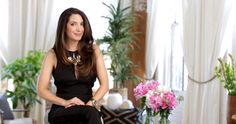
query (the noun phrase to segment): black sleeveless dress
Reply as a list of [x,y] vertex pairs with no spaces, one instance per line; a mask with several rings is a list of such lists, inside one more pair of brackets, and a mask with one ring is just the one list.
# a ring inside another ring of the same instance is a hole
[[[78,97],[79,98],[86,103],[88,102],[91,97],[92,99],[92,88],[96,79],[96,76],[84,77],[79,77],[79,79],[76,79],[74,72],[74,66],[73,64],[69,65],[64,65],[58,61],[57,60],[57,65],[55,69],[54,68],[52,73],[55,81],[56,82],[54,82],[57,88],[57,90],[56,95],[64,99],[70,99],[74,97]],[[63,106],[61,106],[53,104],[49,113],[49,115],[48,119],[50,123],[51,124],[101,124],[101,118],[98,111],[95,107],[82,105],[69,107],[70,108],[66,108]],[[74,54],[75,54],[75,52],[69,51],[69,55]]]

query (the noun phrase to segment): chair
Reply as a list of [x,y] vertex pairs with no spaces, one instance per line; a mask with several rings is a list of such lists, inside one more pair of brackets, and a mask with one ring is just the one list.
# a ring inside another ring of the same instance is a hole
[[[5,93],[0,93],[0,119],[1,117],[0,122],[0,124],[32,124],[33,122],[34,121],[30,118],[14,118],[13,111],[14,113],[13,109],[12,111],[7,100],[7,97]],[[22,111],[16,110],[18,111],[14,111],[17,112],[24,112]]]

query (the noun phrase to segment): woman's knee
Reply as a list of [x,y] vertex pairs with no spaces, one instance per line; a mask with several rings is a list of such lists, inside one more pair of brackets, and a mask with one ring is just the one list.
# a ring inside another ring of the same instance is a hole
[[86,116],[98,116],[96,117],[100,118],[100,115],[98,110],[94,107],[89,107],[86,109],[88,109],[86,114],[88,115]]
[[87,110],[88,108],[86,115],[87,120],[87,124],[102,124],[102,122],[100,114],[98,110],[94,107],[88,107]]

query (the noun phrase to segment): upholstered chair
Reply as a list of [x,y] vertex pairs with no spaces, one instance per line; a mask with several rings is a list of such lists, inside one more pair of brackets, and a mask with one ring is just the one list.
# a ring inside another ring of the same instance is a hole
[[32,124],[33,122],[34,121],[30,118],[15,118],[13,112],[24,112],[22,111],[15,111],[11,109],[7,100],[7,97],[5,93],[0,93],[0,119],[1,117],[0,122],[0,124]]

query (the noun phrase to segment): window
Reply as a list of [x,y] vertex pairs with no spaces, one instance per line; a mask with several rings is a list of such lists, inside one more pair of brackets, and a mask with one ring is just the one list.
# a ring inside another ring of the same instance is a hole
[[185,90],[187,85],[186,77],[187,77],[187,70],[184,64],[183,50],[182,45],[183,40],[182,35],[182,0],[176,0],[174,1],[169,0],[165,1],[161,1],[157,2],[156,9],[153,10],[156,17],[155,24],[152,25],[157,25],[156,28],[156,32],[152,35],[158,35],[158,37],[156,37],[158,44],[157,48],[159,48],[158,50],[159,54],[158,61],[158,80],[164,83],[162,84],[174,90]]
[[[169,37],[168,35],[164,36],[158,36],[164,38],[160,40],[168,43],[164,43],[165,48],[163,56],[160,64],[162,69],[160,73],[164,73],[159,75],[158,79],[159,78],[164,81],[166,86],[172,88],[170,89],[179,90],[186,90],[187,86],[187,76],[188,74],[187,69],[184,64],[183,52],[182,45],[182,20],[182,0],[175,0],[174,4],[170,4],[169,5],[168,0],[166,2],[162,1],[162,3],[160,3],[165,10],[164,12],[165,18],[163,15],[163,24],[167,24],[165,26],[161,25],[161,31],[164,31],[168,29],[171,29],[171,31],[165,31],[170,35],[170,39],[166,38]],[[231,53],[235,56],[236,56],[236,15],[235,17],[236,9],[236,2],[233,2],[235,3],[231,5],[227,5],[226,12],[230,12],[229,14],[229,18],[223,39],[221,49],[220,55],[222,58],[226,52]],[[159,14],[164,14],[160,12]],[[167,21],[171,22],[173,23],[167,23],[169,22]]]
[[236,56],[236,15],[235,17],[236,9],[236,2],[234,1],[232,5],[233,6],[229,5],[227,9],[230,10],[228,22],[225,30],[225,34],[223,38],[221,49],[220,55],[221,57],[225,55],[226,51],[228,53],[233,53],[234,56]]

